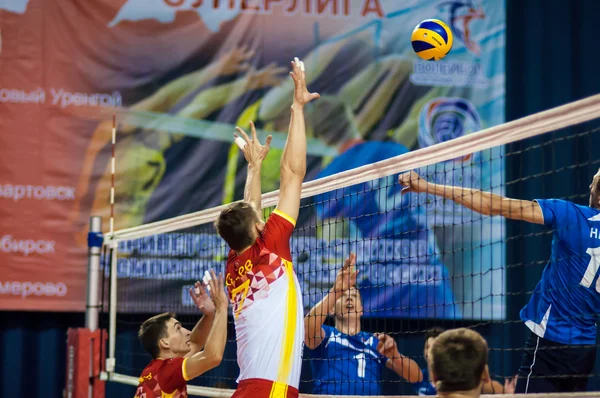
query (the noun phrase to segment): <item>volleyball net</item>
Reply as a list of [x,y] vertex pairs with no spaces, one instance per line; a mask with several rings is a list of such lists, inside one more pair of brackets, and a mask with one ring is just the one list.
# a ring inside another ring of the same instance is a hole
[[[600,166],[596,149],[600,147],[600,96],[595,96],[531,116],[345,172],[304,183],[300,213],[291,242],[292,259],[302,290],[305,314],[329,292],[342,265],[351,251],[357,255],[358,287],[362,304],[362,331],[381,332],[394,336],[400,353],[415,360],[421,368],[427,368],[423,353],[425,333],[432,328],[472,327],[489,341],[491,376],[501,384],[517,372],[527,332],[517,312],[526,303],[549,256],[551,232],[545,228],[476,213],[439,196],[428,193],[403,193],[397,175],[412,170],[429,182],[477,189],[521,199],[560,198],[586,205],[591,179]],[[189,288],[209,270],[224,272],[228,249],[212,225],[224,206],[116,232],[107,238],[102,264],[104,271],[104,307],[109,330],[107,367],[109,380],[137,386],[138,377],[151,358],[142,349],[136,334],[141,322],[152,315],[171,310],[184,325],[191,329],[201,316],[188,294]],[[213,397],[230,397],[238,375],[234,330],[230,324],[224,363],[189,384],[188,394]],[[414,395],[418,389],[389,370],[381,370],[380,395]],[[314,368],[315,354],[306,348],[301,379],[300,393],[311,393],[319,378]],[[277,202],[278,192],[263,194],[263,212],[267,218]],[[591,389],[600,389],[595,371],[588,382]]]

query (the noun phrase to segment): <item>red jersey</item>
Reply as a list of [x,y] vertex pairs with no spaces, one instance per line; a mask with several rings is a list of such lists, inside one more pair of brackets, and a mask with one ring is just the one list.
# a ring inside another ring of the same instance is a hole
[[263,231],[252,246],[240,254],[230,250],[226,271],[226,283],[233,306],[237,343],[237,358],[240,371],[238,381],[260,379],[270,381],[277,396],[285,396],[289,386],[296,390],[299,383],[304,332],[302,297],[298,280],[292,266],[289,241],[295,226],[295,219],[276,209],[270,216]]
[[139,380],[139,385],[134,398],[188,398],[186,383],[189,380],[186,374],[185,365],[187,358],[179,357],[164,360],[156,359],[152,360],[144,370]]

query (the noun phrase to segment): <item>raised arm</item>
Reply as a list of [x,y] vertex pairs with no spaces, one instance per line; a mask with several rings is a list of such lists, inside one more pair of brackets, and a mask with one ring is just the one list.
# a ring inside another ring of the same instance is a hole
[[415,172],[412,171],[399,175],[399,181],[404,187],[403,191],[422,193],[429,193],[452,200],[459,204],[484,215],[493,216],[500,215],[510,219],[520,220],[532,223],[540,224],[544,224],[544,219],[542,211],[540,207],[536,202],[532,201],[512,199],[493,194],[491,193],[473,189],[429,183],[423,179]]
[[188,357],[185,364],[186,375],[188,380],[195,378],[219,365],[222,360],[227,338],[228,299],[224,289],[224,285],[222,276],[217,277],[211,270],[211,279],[209,283],[212,300],[216,309],[212,326],[208,334],[204,350],[196,353]]
[[344,291],[353,287],[356,283],[356,276],[357,272],[354,268],[356,260],[356,254],[350,253],[342,268],[338,273],[334,285],[324,299],[317,303],[304,318],[305,333],[304,340],[307,347],[313,350],[320,345],[325,337],[325,333],[322,327],[328,315],[333,314],[336,301],[343,295]]
[[280,194],[277,207],[279,210],[295,220],[298,216],[302,183],[306,173],[306,135],[303,106],[314,99],[321,97],[316,93],[309,93],[306,86],[306,79],[303,64],[296,58],[292,63],[293,70],[290,74],[294,82],[294,96],[293,103],[291,107],[291,117],[288,136],[286,142],[283,153],[280,166]]
[[234,140],[243,153],[245,158],[248,162],[248,166],[246,182],[244,193],[244,201],[249,202],[260,212],[261,208],[261,177],[260,175],[262,163],[269,151],[272,138],[270,134],[266,139],[265,146],[261,145],[257,135],[254,123],[250,121],[252,139],[240,127],[236,127],[237,133],[234,133]]
[[216,309],[203,284],[197,281],[194,286],[195,287],[190,288],[189,293],[194,303],[203,314],[203,315],[193,329],[190,338],[190,351],[187,356],[191,356],[198,352],[200,352],[204,347],[212,326]]

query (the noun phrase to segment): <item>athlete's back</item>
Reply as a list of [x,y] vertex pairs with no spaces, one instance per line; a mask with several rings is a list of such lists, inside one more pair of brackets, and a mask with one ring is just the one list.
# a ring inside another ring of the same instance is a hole
[[585,206],[580,206],[567,201],[552,199],[537,201],[543,212],[545,225],[553,229],[553,237],[551,257],[529,302],[521,312],[521,317],[528,327],[538,336],[560,343],[573,345],[594,344],[596,340],[596,314],[600,312],[600,281],[597,277],[597,272],[600,265],[600,210]]
[[237,354],[240,371],[238,382],[248,379],[263,379],[298,388],[299,383],[304,332],[302,297],[298,280],[292,267],[289,240],[293,231],[295,221],[276,209],[269,218],[261,235],[251,247],[240,254],[231,250],[227,263],[226,284],[232,298],[237,340]]

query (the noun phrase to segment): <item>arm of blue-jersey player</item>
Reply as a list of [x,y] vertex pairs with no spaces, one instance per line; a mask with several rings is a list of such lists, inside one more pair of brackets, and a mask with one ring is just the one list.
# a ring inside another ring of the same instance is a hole
[[381,333],[376,333],[375,335],[379,341],[377,348],[378,352],[387,358],[386,367],[392,370],[410,383],[420,383],[423,379],[423,375],[421,369],[415,361],[399,353],[396,342],[391,336]]
[[355,285],[357,272],[354,268],[356,261],[356,257],[355,253],[350,253],[342,268],[338,273],[335,283],[323,300],[316,304],[304,318],[305,334],[304,339],[306,346],[310,349],[315,349],[321,344],[325,337],[325,333],[323,326],[327,316],[335,312],[335,304],[338,299],[342,297],[345,290],[349,289]]
[[532,223],[540,224],[544,224],[544,217],[540,206],[534,201],[520,200],[512,199],[474,189],[442,185],[430,183],[421,178],[416,172],[410,172],[404,173],[399,176],[399,183],[404,186],[403,192],[429,193],[452,200],[457,203],[481,214],[491,216],[500,215],[510,219],[520,220]]
[[256,130],[253,122],[250,123],[252,139],[247,135],[243,129],[236,127],[237,133],[234,134],[234,141],[243,153],[245,158],[248,162],[248,166],[246,182],[244,193],[244,201],[251,203],[259,212],[261,209],[261,166],[269,151],[272,135],[267,136],[264,147],[260,142],[257,136]]

